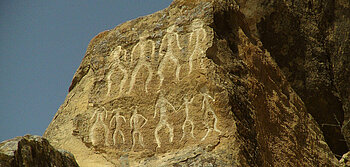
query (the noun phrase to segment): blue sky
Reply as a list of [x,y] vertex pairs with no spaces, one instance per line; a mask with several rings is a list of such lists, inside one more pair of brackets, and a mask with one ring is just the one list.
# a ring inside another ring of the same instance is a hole
[[138,17],[150,14],[167,7],[172,2],[170,0],[53,0],[1,0],[0,3],[0,141],[27,134],[42,135],[59,107],[63,102],[68,90],[71,80],[83,57],[89,42],[93,37],[104,30],[111,29],[124,22]]

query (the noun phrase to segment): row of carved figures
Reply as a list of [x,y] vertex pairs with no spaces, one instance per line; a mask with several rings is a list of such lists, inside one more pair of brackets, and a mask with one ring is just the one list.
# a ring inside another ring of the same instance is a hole
[[[121,109],[114,110],[112,111],[113,115],[109,122],[106,125],[107,115],[108,112],[103,106],[102,109],[97,110],[94,114],[91,119],[94,122],[91,128],[90,133],[90,138],[93,145],[102,145],[109,146],[108,139],[109,130],[114,130],[112,137],[114,146],[117,144],[117,138],[119,134],[124,145],[125,143],[125,138],[123,133],[121,129],[122,128],[122,124],[127,122],[125,117],[120,114]],[[195,96],[190,99],[184,96],[184,101],[182,105],[177,109],[165,98],[163,93],[160,91],[159,96],[155,106],[155,110],[153,118],[157,118],[156,117],[159,112],[159,121],[154,131],[155,141],[158,147],[161,147],[161,142],[159,138],[159,131],[163,128],[167,128],[169,133],[169,142],[173,142],[174,134],[174,129],[172,125],[168,122],[168,118],[167,113],[170,109],[176,112],[182,109],[185,111],[185,120],[182,125],[183,134],[180,141],[184,140],[185,134],[185,128],[190,125],[191,131],[189,132],[192,138],[195,138],[193,131],[194,131],[194,124],[192,119],[189,113],[189,106],[194,100]],[[211,96],[205,93],[199,93],[202,97],[202,103],[201,110],[204,114],[204,123],[206,130],[205,136],[201,138],[201,141],[205,140],[210,133],[214,131],[220,133],[221,135],[221,131],[217,128],[218,119],[214,111],[211,106],[209,101],[215,101]],[[136,144],[136,136],[138,136],[138,143],[144,148],[143,138],[141,130],[147,123],[148,119],[142,115],[138,113],[136,106],[129,121],[132,134],[132,150]]]
[[[133,48],[131,52],[131,64],[136,64],[131,72],[128,71],[127,58],[127,51],[120,46],[116,47],[111,53],[109,62],[113,62],[109,66],[110,71],[106,74],[107,88],[107,96],[109,96],[111,91],[112,81],[111,77],[114,71],[113,69],[119,69],[123,76],[120,82],[118,95],[122,92],[128,79],[130,78],[129,88],[126,94],[130,94],[133,88],[136,81],[136,77],[140,69],[144,67],[148,74],[144,87],[145,91],[148,92],[148,86],[154,74],[154,71],[152,67],[152,61],[155,57],[155,43],[151,40],[147,40],[148,34],[146,36],[142,36],[137,44]],[[181,67],[179,63],[179,60],[175,54],[177,53],[181,53],[182,48],[179,41],[179,35],[175,32],[176,26],[174,25],[168,28],[167,31],[162,40],[159,51],[160,62],[156,73],[160,79],[159,88],[162,86],[164,78],[163,72],[166,66],[166,63],[173,63],[176,68],[175,71],[175,76],[176,80],[180,80],[180,73]],[[206,31],[203,27],[203,22],[199,20],[195,20],[192,25],[192,32],[190,33],[189,42],[190,47],[192,48],[188,57],[188,65],[189,67],[188,74],[192,73],[193,67],[193,61],[203,55],[203,46],[207,37]]]

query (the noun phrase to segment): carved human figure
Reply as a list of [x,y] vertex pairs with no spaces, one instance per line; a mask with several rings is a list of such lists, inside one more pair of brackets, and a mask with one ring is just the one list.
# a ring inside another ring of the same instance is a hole
[[163,37],[162,42],[160,48],[160,63],[158,68],[158,72],[157,72],[160,78],[160,83],[159,87],[161,87],[164,79],[164,75],[163,74],[165,66],[166,68],[166,63],[171,62],[175,65],[176,69],[175,72],[175,76],[177,80],[179,80],[180,70],[181,67],[177,58],[175,55],[179,53],[180,53],[181,49],[182,49],[179,42],[179,38],[178,34],[174,32],[176,28],[174,24],[173,26],[170,26],[167,30],[167,34]]
[[189,57],[189,74],[191,73],[194,67],[193,66],[193,62],[194,60],[197,61],[200,59],[200,63],[201,67],[203,64],[203,60],[201,55],[205,54],[203,49],[205,44],[205,40],[207,36],[206,30],[203,27],[204,23],[201,20],[197,19],[193,21],[192,26],[192,33],[190,34],[189,45],[189,49],[191,53],[191,54]]
[[89,66],[92,71],[94,75],[94,78],[95,82],[98,82],[103,80],[105,76],[105,70],[104,65],[105,67],[105,61],[103,56],[102,55],[98,55],[96,56],[95,56],[90,59]]
[[138,141],[141,146],[144,147],[142,134],[141,131],[140,131],[147,122],[148,121],[145,117],[140,114],[137,113],[137,109],[136,107],[130,119],[130,126],[132,129],[132,146],[131,150],[132,149],[135,147],[136,143],[136,134],[138,134]]
[[173,130],[174,130],[171,124],[169,124],[168,119],[167,113],[168,109],[167,105],[169,105],[176,113],[176,110],[172,104],[165,98],[163,93],[161,90],[159,93],[159,97],[156,103],[155,107],[154,118],[156,117],[158,111],[159,109],[159,118],[160,118],[155,130],[155,137],[158,147],[161,147],[161,143],[159,139],[158,132],[165,126],[168,128],[169,132],[169,142],[172,142],[174,137]]
[[148,74],[145,85],[145,91],[148,92],[148,85],[149,83],[152,79],[153,74],[152,65],[152,61],[154,58],[155,49],[155,45],[153,41],[151,40],[147,40],[147,34],[144,34],[144,35],[140,37],[140,41],[133,47],[131,54],[131,64],[134,64],[135,61],[137,61],[134,69],[131,76],[130,86],[128,91],[128,95],[131,92],[134,86],[136,79],[136,77],[139,71],[142,67],[146,67]]
[[182,126],[182,129],[183,133],[182,137],[180,141],[184,139],[186,133],[185,132],[185,127],[189,125],[191,125],[191,129],[190,133],[192,138],[194,138],[193,129],[194,131],[194,124],[192,120],[189,115],[189,105],[193,102],[194,98],[195,97],[190,98],[192,99],[190,100],[189,101],[187,97],[184,97],[184,102],[180,108],[183,106],[185,106],[184,110],[185,112],[185,116],[186,114],[185,120]]
[[107,139],[106,137],[108,133],[108,128],[104,121],[105,121],[106,115],[106,111],[101,109],[97,109],[90,120],[94,122],[90,130],[90,131],[89,135],[93,146],[95,146],[102,145],[102,146],[106,145]]
[[120,95],[123,89],[128,78],[128,72],[124,63],[120,61],[122,60],[120,59],[124,60],[125,63],[126,61],[126,50],[122,49],[121,46],[119,46],[114,50],[112,51],[110,56],[112,60],[111,61],[110,59],[111,63],[109,67],[109,70],[107,74],[107,84],[108,88],[107,92],[107,96],[111,95],[110,94],[112,83],[111,77],[113,73],[115,68],[117,68],[122,72],[123,76],[119,86],[119,91],[118,95]]
[[205,93],[201,93],[202,97],[203,95],[202,107],[201,109],[203,113],[204,111],[204,123],[207,130],[206,134],[205,135],[201,140],[202,142],[208,136],[210,132],[215,131],[221,134],[221,131],[217,128],[217,124],[218,120],[216,115],[209,102],[209,99],[213,101],[215,101],[211,96]]
[[122,139],[123,144],[125,143],[125,139],[123,133],[121,129],[122,121],[119,120],[122,119],[126,124],[126,120],[124,116],[120,115],[120,109],[116,109],[118,110],[113,110],[114,115],[113,116],[111,119],[110,124],[110,128],[113,129],[114,129],[113,138],[113,144],[116,145],[117,143],[117,139],[119,133]]

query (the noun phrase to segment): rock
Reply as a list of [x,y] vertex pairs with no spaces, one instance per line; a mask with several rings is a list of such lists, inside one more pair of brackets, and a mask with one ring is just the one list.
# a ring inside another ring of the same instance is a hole
[[350,153],[350,152],[347,152],[347,153],[343,155],[340,161],[339,161],[341,166],[344,167],[349,167],[350,165],[350,155],[349,157]]
[[42,166],[49,167],[79,167],[75,160],[72,154],[64,150],[57,150],[52,147],[46,139],[39,136],[26,135],[22,137],[17,137],[13,139],[7,140],[0,143],[0,166],[3,167],[44,167]]
[[260,38],[264,47],[269,51],[293,88],[304,102],[307,110],[315,119],[319,124],[327,142],[333,152],[339,157],[349,150],[343,136],[350,144],[350,126],[347,125],[350,117],[350,96],[349,47],[350,17],[349,0],[322,1],[318,0],[314,1],[294,0],[296,1],[278,1],[274,0],[267,2],[263,0],[236,0],[240,6],[240,10],[246,17],[248,23],[254,34]]
[[335,17],[334,26],[334,30],[330,39],[333,45],[333,54],[331,54],[332,68],[334,76],[334,83],[337,89],[337,92],[340,97],[343,106],[344,114],[344,122],[342,128],[342,132],[344,136],[347,143],[348,149],[350,146],[350,94],[350,57],[349,59],[350,51],[350,37],[349,39],[350,33],[350,2],[345,0],[336,0],[335,3],[335,9],[336,9],[334,13]]
[[111,30],[101,33],[91,40],[81,64],[73,78],[68,95],[45,132],[44,136],[56,147],[70,151],[74,154],[80,166],[316,166],[339,166],[339,162],[329,148],[317,123],[308,112],[307,106],[294,90],[278,65],[269,51],[265,49],[266,41],[260,39],[252,25],[255,21],[233,0],[217,0],[213,1],[195,0],[175,0],[167,9],[122,24]]

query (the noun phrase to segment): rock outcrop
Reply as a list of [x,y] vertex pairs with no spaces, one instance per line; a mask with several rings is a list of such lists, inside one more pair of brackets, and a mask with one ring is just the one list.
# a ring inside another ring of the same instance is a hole
[[[343,136],[350,143],[349,129],[347,123],[349,119],[349,103],[350,99],[349,92],[350,91],[349,82],[350,75],[349,70],[349,32],[350,22],[349,7],[350,2],[341,0],[329,1],[306,1],[302,0],[288,1],[276,1],[272,0],[267,3],[262,0],[237,0],[241,7],[240,9],[245,15],[254,34],[259,36],[264,46],[269,52],[283,72],[292,87],[304,102],[308,112],[313,116],[320,126],[326,141],[334,153],[340,158],[342,154],[347,153],[348,149]],[[344,126],[342,131],[343,121]]]
[[22,137],[17,137],[0,143],[0,167],[78,167],[78,165],[74,158],[72,154],[64,150],[57,150],[51,146],[47,140],[39,136],[26,135]]
[[[257,0],[248,1],[238,0],[175,0],[167,9],[122,24],[113,29],[101,33],[91,40],[84,58],[73,79],[66,99],[59,109],[44,135],[55,147],[65,149],[74,154],[80,166],[339,166],[339,162],[331,151],[345,153],[347,149],[344,141],[337,141],[343,138],[340,127],[343,120],[344,109],[342,101],[335,92],[340,86],[333,83],[328,53],[333,53],[319,36],[328,35],[332,25],[328,19],[328,10],[332,11],[332,4],[327,2],[306,4],[290,4],[286,1],[264,3]],[[331,138],[329,132],[334,130],[335,138]],[[309,19],[313,22],[310,26],[305,22]],[[348,98],[346,92],[341,98]],[[343,47],[343,43],[334,46]],[[311,26],[317,24],[325,27]],[[337,125],[332,128],[326,125]]]

